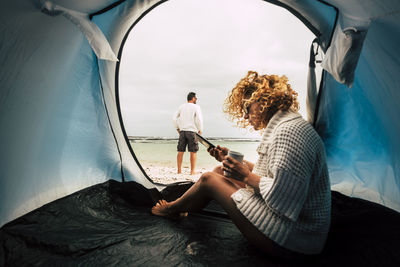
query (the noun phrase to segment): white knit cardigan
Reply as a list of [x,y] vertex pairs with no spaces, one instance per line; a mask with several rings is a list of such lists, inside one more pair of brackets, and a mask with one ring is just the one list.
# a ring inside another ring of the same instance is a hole
[[261,193],[256,193],[248,188],[241,189],[233,194],[232,198],[243,215],[268,237],[280,245],[290,250],[306,254],[316,254],[322,251],[328,233],[330,224],[331,198],[330,185],[325,156],[325,149],[322,141],[312,126],[297,113],[286,111],[278,111],[271,119],[266,128],[258,148],[259,158],[253,169],[254,173],[261,176],[259,187]]

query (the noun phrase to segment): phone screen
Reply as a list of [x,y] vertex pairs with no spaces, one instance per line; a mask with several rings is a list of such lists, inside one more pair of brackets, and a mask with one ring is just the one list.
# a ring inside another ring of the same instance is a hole
[[196,137],[199,142],[205,146],[207,150],[211,147],[216,147],[213,144],[197,133],[196,132]]

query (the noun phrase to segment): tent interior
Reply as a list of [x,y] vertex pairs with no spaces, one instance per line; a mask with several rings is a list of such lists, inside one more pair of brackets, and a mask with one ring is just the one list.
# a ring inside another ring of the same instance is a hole
[[[216,203],[212,203],[204,212],[191,215],[179,223],[149,215],[149,208],[160,198],[174,199],[191,185],[186,183],[166,186],[153,183],[141,167],[129,143],[121,117],[118,96],[118,69],[124,43],[131,29],[150,11],[166,1],[154,0],[69,0],[5,0],[0,2],[0,58],[2,63],[0,75],[0,145],[1,149],[0,174],[0,265],[123,265],[180,265],[249,264],[282,266],[282,262],[273,262],[250,246]],[[310,52],[308,95],[309,119],[325,143],[332,193],[332,226],[325,249],[315,264],[334,267],[340,264],[399,266],[398,249],[400,242],[400,121],[396,118],[400,112],[400,49],[400,2],[396,0],[302,0],[266,0],[288,10],[309,28],[316,36],[315,43],[324,51],[323,72],[320,84],[315,84],[313,48]]]

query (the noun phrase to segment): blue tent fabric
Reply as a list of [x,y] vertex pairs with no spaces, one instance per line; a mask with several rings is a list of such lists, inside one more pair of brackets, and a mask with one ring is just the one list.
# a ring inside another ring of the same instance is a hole
[[[100,0],[96,1],[76,0],[5,0],[0,2],[0,129],[0,227],[46,204],[92,186],[112,180],[125,183],[134,182],[148,190],[163,189],[158,185],[154,184],[141,167],[129,145],[119,109],[118,88],[118,72],[124,41],[132,28],[148,12],[165,2],[161,0],[138,1],[134,0]],[[353,197],[379,204],[400,212],[400,123],[398,119],[400,94],[400,2],[396,0],[307,0],[303,1],[283,0],[268,0],[267,2],[286,8],[313,32],[326,57],[334,65],[325,68],[318,91],[315,104],[314,125],[325,144],[332,189],[349,197]],[[354,28],[366,34],[355,50],[358,54],[341,52],[340,45],[334,38],[336,31]],[[355,58],[346,73],[354,81],[351,89],[342,83],[333,70],[341,70],[348,57]],[[59,7],[59,11],[50,9],[53,4]],[[0,241],[9,244],[3,235]],[[117,61],[110,54],[117,55]]]
[[370,25],[356,71],[354,86],[349,88],[336,82],[332,76],[326,75],[324,83],[316,127],[324,140],[328,156],[328,164],[330,171],[330,176],[333,187],[349,195],[353,195],[386,205],[400,211],[399,172],[399,152],[400,148],[398,134],[400,128],[399,121],[395,119],[399,111],[398,99],[400,99],[400,93],[398,89],[400,85],[400,78],[395,66],[399,64],[400,53],[397,48],[400,44],[400,40],[395,38],[382,39],[382,36],[388,36],[392,34],[399,37],[400,26],[393,23],[399,19],[399,14],[388,17],[377,19]]

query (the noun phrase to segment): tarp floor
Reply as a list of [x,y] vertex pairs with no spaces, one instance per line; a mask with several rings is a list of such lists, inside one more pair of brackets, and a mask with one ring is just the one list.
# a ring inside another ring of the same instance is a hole
[[[205,212],[191,214],[183,220],[175,221],[151,215],[150,208],[160,195],[154,190],[148,190],[134,182],[121,183],[113,180],[93,186],[47,204],[3,226],[0,230],[0,266],[167,266],[298,266],[304,264],[299,262],[283,262],[268,258],[249,244],[216,203],[210,203]],[[332,191],[332,225],[327,244],[322,254],[306,264],[308,266],[400,266],[400,214],[383,206],[363,200],[349,197]],[[185,183],[168,186],[161,193],[163,198],[172,199],[183,193],[191,184]]]

